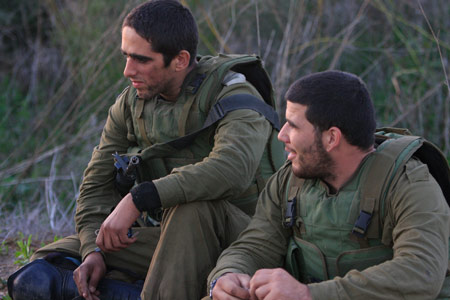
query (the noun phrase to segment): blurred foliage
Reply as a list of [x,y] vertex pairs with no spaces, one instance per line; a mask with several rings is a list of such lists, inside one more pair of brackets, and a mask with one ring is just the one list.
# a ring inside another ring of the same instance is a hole
[[[131,8],[142,2],[137,0],[97,1],[43,0],[17,0],[0,3],[0,180],[0,235],[19,230],[26,233],[41,234],[47,230],[51,236],[73,229],[72,220],[74,204],[84,168],[89,160],[92,149],[98,141],[108,108],[127,83],[122,74],[124,62],[120,50],[120,31],[122,20]],[[290,83],[304,74],[331,69],[338,69],[358,74],[366,82],[376,107],[378,124],[382,126],[408,127],[415,134],[422,135],[436,144],[450,157],[450,100],[448,83],[450,40],[450,1],[371,0],[179,0],[190,8],[198,21],[200,37],[199,54],[213,54],[217,52],[238,53],[256,53],[262,57],[274,83],[280,115],[283,119],[284,101],[283,96]],[[7,220],[8,215],[24,218],[17,222]],[[35,222],[28,221],[34,216]]]

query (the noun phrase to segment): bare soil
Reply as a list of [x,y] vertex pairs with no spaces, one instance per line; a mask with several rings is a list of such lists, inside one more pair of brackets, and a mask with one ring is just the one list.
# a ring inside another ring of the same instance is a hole
[[11,240],[6,242],[6,246],[9,247],[7,253],[3,247],[2,251],[3,250],[0,254],[0,299],[2,299],[8,294],[7,289],[7,280],[10,275],[21,267],[13,262],[17,259],[15,257],[15,253],[17,250],[16,242]]

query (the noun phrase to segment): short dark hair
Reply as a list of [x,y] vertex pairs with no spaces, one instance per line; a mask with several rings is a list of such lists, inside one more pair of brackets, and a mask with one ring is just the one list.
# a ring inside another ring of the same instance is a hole
[[322,132],[333,126],[339,127],[347,141],[351,144],[365,150],[373,146],[374,142],[374,134],[376,126],[374,107],[364,82],[356,75],[340,71],[325,71],[302,77],[293,83],[288,90],[285,97],[289,101],[307,106],[306,113],[306,118],[316,129]]
[[151,43],[153,51],[163,54],[165,66],[168,66],[172,60],[181,50],[187,50],[190,54],[190,60],[189,64],[191,65],[195,59],[197,53],[198,37],[198,32],[197,25],[190,10],[175,0],[152,0],[144,3],[133,9],[125,18],[121,28],[128,26],[132,28],[142,37]]

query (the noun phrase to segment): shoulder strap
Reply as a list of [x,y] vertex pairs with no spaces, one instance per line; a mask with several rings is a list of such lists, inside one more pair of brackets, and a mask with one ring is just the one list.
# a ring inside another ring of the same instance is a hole
[[[380,226],[381,222],[384,218],[384,202],[392,181],[400,167],[404,165],[408,160],[423,144],[423,140],[417,136],[402,136],[402,137],[387,140],[380,145],[375,153],[372,161],[370,167],[366,169],[365,173],[362,178],[360,202],[360,213],[354,225],[352,232],[357,238],[378,238],[380,235]],[[384,181],[379,179],[384,177]],[[374,218],[375,214],[379,217]]]
[[279,129],[279,123],[278,116],[271,106],[270,106],[256,97],[248,94],[236,94],[225,98],[224,98],[214,105],[207,117],[202,128],[182,137],[172,140],[166,143],[155,144],[141,151],[140,155],[144,160],[153,157],[163,157],[183,148],[191,144],[198,135],[222,119],[230,112],[239,109],[251,109],[265,116],[267,120],[271,123],[273,127]]
[[181,149],[192,143],[193,140],[202,132],[226,116],[231,111],[242,109],[250,109],[260,113],[270,122],[275,129],[279,130],[279,120],[277,115],[273,108],[253,95],[247,94],[234,94],[236,95],[229,96],[222,99],[213,106],[208,115],[202,127],[194,132],[177,139],[168,142],[169,145],[177,149]]
[[283,226],[286,228],[292,228],[295,223],[298,212],[297,211],[297,200],[298,202],[297,195],[302,188],[305,180],[297,177],[291,172],[288,183],[288,191],[286,192],[286,196],[285,207],[283,207],[284,211],[284,215]]

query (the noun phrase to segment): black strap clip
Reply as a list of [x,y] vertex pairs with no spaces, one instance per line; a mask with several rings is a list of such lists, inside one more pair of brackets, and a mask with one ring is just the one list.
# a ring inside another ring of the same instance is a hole
[[296,204],[297,200],[295,196],[293,199],[288,199],[287,203],[286,212],[284,220],[284,227],[289,228],[290,228],[295,224],[296,214]]
[[361,210],[352,230],[352,233],[356,235],[358,237],[363,238],[365,235],[369,226],[370,222],[371,222],[372,214],[365,211]]

